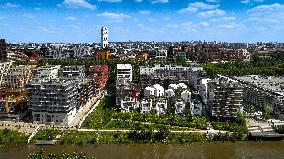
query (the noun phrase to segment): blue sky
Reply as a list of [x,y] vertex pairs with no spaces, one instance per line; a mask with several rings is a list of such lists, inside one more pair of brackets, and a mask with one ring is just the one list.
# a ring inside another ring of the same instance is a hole
[[86,42],[91,43],[100,41],[100,27],[105,26],[109,27],[110,31],[110,41],[185,41],[196,40],[238,42],[255,42],[260,41],[271,42],[284,42],[284,0],[0,0],[0,38],[5,38],[9,42],[70,42],[81,43]]

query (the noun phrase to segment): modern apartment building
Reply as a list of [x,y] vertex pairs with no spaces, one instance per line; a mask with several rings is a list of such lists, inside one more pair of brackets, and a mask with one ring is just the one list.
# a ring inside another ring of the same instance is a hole
[[68,80],[81,80],[85,78],[85,67],[83,66],[65,66],[61,67],[58,71],[60,80],[61,79]]
[[243,89],[238,82],[238,81],[232,79],[228,77],[223,76],[219,76],[219,77],[215,79],[208,82],[208,106],[210,114],[213,118],[229,119],[237,117],[237,114],[240,110],[243,100]]
[[202,79],[206,76],[206,72],[204,71],[203,67],[202,67],[198,65],[193,64],[190,69],[188,69],[187,77],[189,82],[188,82],[190,86],[196,90],[198,90],[199,84],[201,79]]
[[47,81],[55,79],[58,79],[59,70],[61,66],[59,65],[46,65],[48,66],[43,66],[39,67],[34,71],[32,80],[35,81]]
[[116,105],[122,109],[125,109],[120,106],[122,106],[121,103],[122,100],[129,99],[128,101],[131,101],[135,100],[131,98],[136,98],[136,92],[134,95],[134,90],[132,87],[132,66],[129,64],[117,64],[117,72],[116,89]]
[[90,79],[83,79],[79,84],[78,82],[79,87],[78,91],[79,95],[79,99],[78,103],[79,102],[77,106],[77,110],[84,105],[90,100],[97,94],[96,89],[96,84],[94,80]]
[[0,85],[1,87],[4,81],[3,80],[3,79],[7,74],[9,71],[12,65],[12,62],[11,61],[5,62],[1,62],[0,60]]
[[251,76],[233,77],[237,80],[243,85],[244,89],[244,93],[243,98],[245,106],[246,105],[255,105],[257,110],[261,111],[265,108],[264,107],[268,108],[273,116],[274,117],[283,120],[284,118],[284,77],[265,76],[253,75],[249,75]]
[[177,66],[165,65],[166,66],[155,65],[154,67],[144,66],[140,66],[140,89],[143,90],[148,86],[151,86],[155,84],[159,84],[165,88],[170,84],[173,83],[181,83],[179,82],[187,83],[188,81],[187,79],[188,75],[188,69],[189,71],[190,67]]
[[8,88],[13,89],[24,88],[24,86],[30,82],[32,78],[32,72],[35,67],[36,66],[30,65],[19,65],[17,66],[12,66],[7,74],[4,76],[3,81],[3,86],[7,87]]
[[79,95],[77,87],[77,82],[72,80],[52,80],[50,81],[31,82],[27,86],[28,98],[27,102],[28,108],[32,110],[33,120],[35,123],[56,124],[60,124],[62,123],[67,126],[72,122],[75,117],[76,113],[76,108],[78,103],[78,99]]
[[105,88],[106,85],[108,80],[108,65],[92,65],[91,67],[90,65],[89,72],[89,78],[90,78],[94,80],[96,84],[96,88],[99,89]]

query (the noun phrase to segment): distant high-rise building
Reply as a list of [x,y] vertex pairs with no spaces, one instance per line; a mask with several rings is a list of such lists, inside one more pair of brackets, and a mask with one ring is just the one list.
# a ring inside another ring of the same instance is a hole
[[107,48],[108,46],[108,28],[106,27],[102,27],[101,32],[101,42],[102,48]]
[[6,60],[7,56],[6,49],[6,44],[5,39],[0,39],[0,62],[2,60]]

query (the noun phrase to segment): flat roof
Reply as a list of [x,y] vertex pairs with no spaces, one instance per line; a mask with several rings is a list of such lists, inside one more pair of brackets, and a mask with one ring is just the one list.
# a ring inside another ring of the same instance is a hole
[[235,77],[236,79],[241,80],[245,82],[247,82],[254,85],[261,87],[265,89],[271,90],[278,93],[283,94],[284,94],[284,77],[272,76],[265,76],[253,75],[249,75],[247,76]]

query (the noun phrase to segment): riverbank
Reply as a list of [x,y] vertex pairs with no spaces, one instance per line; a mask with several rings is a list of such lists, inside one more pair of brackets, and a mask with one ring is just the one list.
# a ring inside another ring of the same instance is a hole
[[284,142],[276,141],[278,142],[262,142],[246,141],[242,142],[215,142],[195,143],[182,145],[180,144],[110,144],[105,144],[71,145],[70,144],[66,145],[41,146],[31,145],[1,147],[0,152],[1,159],[13,159],[26,158],[30,154],[38,151],[43,148],[46,152],[55,153],[67,153],[71,154],[75,152],[82,153],[89,157],[94,156],[98,159],[145,159],[157,159],[155,158],[170,159],[176,158],[183,159],[217,159],[221,158],[226,159],[235,159],[239,158],[246,159],[284,159]]

